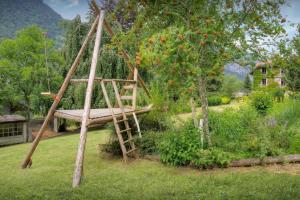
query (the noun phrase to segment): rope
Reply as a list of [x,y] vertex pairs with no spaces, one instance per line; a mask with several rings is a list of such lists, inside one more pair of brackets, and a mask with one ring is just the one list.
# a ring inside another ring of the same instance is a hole
[[48,63],[47,50],[47,46],[46,37],[47,33],[45,31],[44,35],[44,39],[45,51],[44,50],[45,56],[45,64],[47,71],[47,80],[48,88],[48,92],[51,93],[50,81],[49,70]]

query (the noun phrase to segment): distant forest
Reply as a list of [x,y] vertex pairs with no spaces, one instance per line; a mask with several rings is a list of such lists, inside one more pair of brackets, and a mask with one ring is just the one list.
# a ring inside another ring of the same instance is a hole
[[7,37],[11,38],[15,36],[16,31],[23,28],[34,24],[39,26],[48,31],[48,37],[54,39],[58,39],[62,35],[62,31],[60,27],[59,28],[59,23],[63,20],[62,17],[53,10],[41,0],[28,0],[24,1],[16,0],[0,0],[0,40]]

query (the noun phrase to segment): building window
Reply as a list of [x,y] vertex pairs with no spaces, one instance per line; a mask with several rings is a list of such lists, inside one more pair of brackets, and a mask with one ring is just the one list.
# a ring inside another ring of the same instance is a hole
[[262,73],[262,74],[266,74],[267,72],[267,70],[264,66],[262,69],[261,67]]
[[265,78],[263,78],[261,82],[262,85],[265,86],[267,85],[267,79]]
[[22,135],[23,131],[23,127],[22,123],[8,123],[6,124],[1,124],[0,127],[0,138],[2,137],[6,137],[17,136]]
[[285,86],[285,82],[282,78],[281,81],[281,86]]

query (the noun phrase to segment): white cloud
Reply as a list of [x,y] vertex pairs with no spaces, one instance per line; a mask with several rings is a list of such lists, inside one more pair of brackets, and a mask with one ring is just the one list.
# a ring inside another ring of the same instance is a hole
[[68,5],[67,6],[68,8],[73,7],[79,5],[79,0],[68,0]]

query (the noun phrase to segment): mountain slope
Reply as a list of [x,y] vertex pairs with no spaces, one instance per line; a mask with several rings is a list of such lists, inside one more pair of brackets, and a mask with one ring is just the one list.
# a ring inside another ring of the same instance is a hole
[[244,80],[248,73],[249,75],[250,71],[250,66],[246,66],[244,67],[236,63],[230,63],[232,64],[227,64],[225,67],[225,75],[233,75],[237,77],[238,79],[243,80]]
[[0,0],[0,39],[7,37],[14,37],[16,31],[27,26],[35,24],[47,30],[49,38],[56,38],[61,32],[61,31],[58,25],[63,18],[53,10],[46,4],[41,0]]

